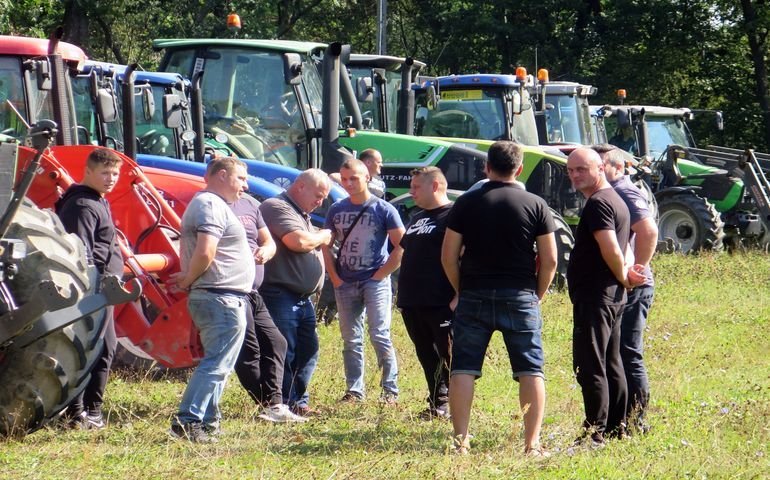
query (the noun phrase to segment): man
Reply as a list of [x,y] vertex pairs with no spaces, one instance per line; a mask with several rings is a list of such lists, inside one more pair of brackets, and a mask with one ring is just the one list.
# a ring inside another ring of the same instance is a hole
[[657,245],[658,229],[643,192],[624,175],[625,165],[632,157],[627,153],[611,145],[604,144],[593,147],[602,159],[607,180],[625,203],[630,213],[631,243],[635,263],[644,266],[645,282],[627,293],[627,301],[622,313],[622,319],[620,329],[620,353],[628,389],[627,415],[630,422],[629,426],[636,427],[642,432],[648,429],[644,422],[644,417],[649,400],[649,386],[648,377],[643,357],[643,336],[648,314],[654,298],[654,281],[650,263]]
[[452,312],[449,305],[454,296],[454,290],[445,275],[441,263],[441,246],[445,235],[447,217],[452,206],[447,196],[447,180],[438,167],[423,167],[411,171],[410,193],[416,206],[423,210],[413,217],[401,241],[401,246],[404,250],[400,271],[397,304],[401,311],[407,331],[415,347],[416,354],[424,372],[428,387],[428,408],[419,415],[424,419],[449,418],[448,391],[451,339],[451,326]]
[[170,435],[193,442],[206,443],[217,441],[205,431],[216,433],[221,417],[219,404],[228,376],[232,371],[245,335],[248,296],[254,282],[255,262],[247,240],[244,227],[227,203],[235,203],[246,188],[247,172],[245,163],[234,158],[223,157],[212,160],[208,165],[205,176],[207,187],[193,198],[182,217],[180,254],[181,270],[171,278],[179,290],[189,290],[188,307],[193,321],[199,331],[204,356],[190,378],[176,416],[172,421]]
[[[83,180],[78,184],[72,185],[56,203],[55,208],[66,231],[77,235],[84,243],[89,264],[95,265],[101,275],[123,275],[123,260],[120,250],[117,233],[105,195],[111,192],[118,182],[122,160],[113,150],[99,147],[90,153],[87,159]],[[90,429],[101,429],[106,427],[102,413],[103,399],[113,358],[117,346],[112,305],[105,308],[104,346],[96,362],[89,381],[82,393],[75,398],[65,413],[65,417],[69,419],[69,426]]]
[[[365,307],[367,329],[378,360],[378,365],[382,370],[381,384],[382,392],[380,399],[386,404],[396,405],[398,397],[397,378],[398,374],[397,361],[390,334],[392,293],[390,275],[399,265],[402,254],[400,242],[404,233],[404,228],[397,211],[391,204],[371,194],[367,187],[370,178],[367,168],[360,160],[352,159],[343,162],[340,172],[342,186],[350,196],[333,204],[326,217],[325,226],[333,231],[332,239],[340,242],[338,252],[333,254],[331,242],[322,247],[325,263],[334,288],[339,315],[340,329],[344,344],[343,351],[343,361],[346,380],[346,390],[341,402],[358,402],[364,399],[364,385],[363,312]],[[394,248],[388,255],[387,244],[388,238]]]
[[514,379],[519,382],[519,403],[524,416],[525,454],[540,457],[549,455],[539,444],[539,435],[545,406],[544,363],[541,334],[542,324],[539,306],[554,276],[557,260],[554,232],[556,228],[549,209],[544,200],[517,187],[514,182],[522,170],[523,152],[517,144],[507,141],[499,141],[490,146],[485,172],[490,181],[479,188],[458,198],[449,215],[441,259],[446,275],[457,294],[451,305],[456,305],[449,397],[457,453],[464,454],[470,450],[469,423],[475,380],[480,377],[486,349],[495,330],[501,331],[507,348]]
[[386,185],[380,176],[383,162],[381,153],[375,149],[366,149],[360,153],[359,158],[366,166],[370,179],[368,183],[368,188],[373,195],[379,198],[385,198]]
[[626,289],[638,280],[638,275],[629,268],[625,258],[629,235],[629,213],[626,205],[605,179],[603,162],[598,153],[587,147],[580,147],[568,156],[567,168],[573,187],[587,198],[576,232],[576,238],[567,271],[569,292],[573,307],[573,367],[582,390],[585,412],[584,431],[577,443],[589,438],[593,447],[603,447],[605,434],[621,437],[625,432],[627,388],[619,352],[620,334],[620,315],[626,300]]
[[331,182],[326,173],[318,169],[309,169],[301,173],[285,192],[262,203],[260,210],[267,226],[277,245],[277,254],[265,267],[265,278],[260,288],[260,292],[275,323],[287,342],[283,379],[283,403],[288,404],[294,413],[303,416],[311,415],[308,388],[318,360],[319,344],[316,328],[316,315],[311,296],[322,288],[324,277],[323,262],[319,247],[331,241],[331,231],[327,229],[318,230],[311,223],[309,214],[323,203],[331,187]]
[[258,417],[269,422],[305,422],[305,418],[295,415],[283,401],[282,388],[287,342],[275,324],[258,290],[264,278],[264,264],[276,254],[276,246],[259,210],[260,203],[249,195],[242,195],[231,207],[245,228],[247,237],[255,262],[255,277],[247,306],[250,311],[247,320],[244,340],[234,369],[241,383],[258,406],[264,405],[264,409]]

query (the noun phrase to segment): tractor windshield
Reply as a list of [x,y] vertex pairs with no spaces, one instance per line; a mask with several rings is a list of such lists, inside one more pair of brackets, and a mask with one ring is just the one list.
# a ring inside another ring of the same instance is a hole
[[[184,49],[172,51],[165,70],[190,76],[200,70],[204,71],[202,82],[202,96],[204,100],[204,123],[207,139],[226,144],[238,157],[266,161],[299,168],[308,167],[305,148],[307,128],[321,128],[321,79],[316,67],[306,55],[303,59],[303,82],[296,90],[284,82],[284,66],[282,54],[276,51],[222,47],[210,47],[198,58],[196,49]],[[304,109],[299,107],[297,95],[301,96]]]
[[589,106],[586,98],[576,94],[546,94],[546,109],[545,113],[548,137],[548,143],[567,143],[588,145],[594,143],[592,136]]
[[433,110],[427,108],[427,95],[423,93],[419,94],[416,100],[418,107],[416,123],[416,131],[418,135],[460,138],[495,140],[505,138],[505,111],[502,91],[498,89],[474,89],[452,90],[443,89],[440,94],[440,100]]
[[98,124],[99,120],[93,100],[93,95],[91,83],[91,77],[88,75],[80,75],[72,77],[73,96],[77,122],[79,129],[78,143],[83,144],[90,144],[107,146],[123,151],[123,130],[121,121],[117,121],[104,124],[105,129],[105,133],[108,138],[100,139],[99,136]]
[[652,116],[646,116],[649,150],[649,154],[656,158],[663,154],[669,145],[678,145],[686,147],[695,147],[690,143],[689,136],[684,121],[680,118],[674,117]]

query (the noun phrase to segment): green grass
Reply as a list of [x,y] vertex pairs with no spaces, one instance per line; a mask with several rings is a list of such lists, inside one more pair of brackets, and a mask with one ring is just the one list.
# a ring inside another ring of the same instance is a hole
[[184,387],[182,374],[154,380],[141,374],[121,372],[113,377],[106,393],[110,428],[101,432],[61,431],[47,428],[21,439],[0,440],[0,478],[192,478],[532,478],[769,478],[770,470],[770,257],[759,255],[658,256],[655,260],[658,286],[646,336],[646,357],[653,391],[649,419],[653,427],[649,434],[611,443],[600,452],[570,449],[582,418],[582,400],[571,370],[571,308],[566,293],[552,294],[543,304],[548,399],[542,437],[554,457],[538,463],[523,457],[516,384],[512,382],[502,341],[497,335],[488,354],[473,409],[471,429],[475,436],[471,456],[457,457],[450,453],[451,424],[442,421],[422,422],[415,417],[424,406],[424,381],[399,315],[394,318],[393,336],[399,354],[401,399],[399,408],[382,408],[376,403],[378,378],[372,349],[367,345],[367,386],[370,400],[359,406],[337,406],[336,401],[344,391],[339,333],[336,324],[319,330],[322,352],[312,391],[313,404],[324,416],[304,425],[270,425],[256,419],[257,412],[233,376],[224,394],[225,435],[217,445],[194,445],[170,439],[166,433]]

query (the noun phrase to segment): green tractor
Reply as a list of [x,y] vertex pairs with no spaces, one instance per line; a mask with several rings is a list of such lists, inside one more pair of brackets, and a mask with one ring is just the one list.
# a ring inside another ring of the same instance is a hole
[[[608,134],[613,133],[608,141],[634,153],[648,163],[650,172],[647,178],[658,199],[660,213],[659,228],[663,237],[674,238],[683,250],[709,247],[720,248],[724,242],[730,247],[755,244],[766,245],[770,240],[770,214],[767,207],[768,187],[766,178],[770,170],[770,161],[766,155],[720,147],[697,148],[686,124],[693,116],[692,110],[652,106],[624,105],[612,106],[608,105],[596,109],[596,116]],[[721,127],[721,115],[717,115],[717,127]]]

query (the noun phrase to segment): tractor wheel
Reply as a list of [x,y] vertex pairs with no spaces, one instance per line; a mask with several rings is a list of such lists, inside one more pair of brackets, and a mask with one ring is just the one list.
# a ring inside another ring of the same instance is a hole
[[566,222],[560,214],[551,209],[552,214],[556,227],[555,236],[557,252],[557,270],[552,284],[558,291],[567,287],[567,268],[572,250],[575,242],[571,227]]
[[659,217],[658,221],[659,235],[660,240],[672,239],[675,249],[684,253],[688,253],[703,250],[721,251],[723,247],[724,225],[714,206],[705,199],[691,192],[686,191],[663,197],[658,203]]
[[[79,318],[64,328],[54,331],[22,348],[11,342],[0,354],[0,425],[0,435],[24,434],[36,430],[64,409],[85,386],[90,377],[91,368],[103,345],[104,310],[95,314]],[[49,210],[40,210],[26,202],[19,209],[6,237],[22,240],[27,244],[27,255],[21,262],[18,273],[8,284],[15,299],[19,305],[35,300],[34,292],[42,280],[53,281],[66,296],[72,289],[76,290],[78,301],[96,288],[89,280],[83,245],[76,236],[67,234],[56,216]]]

